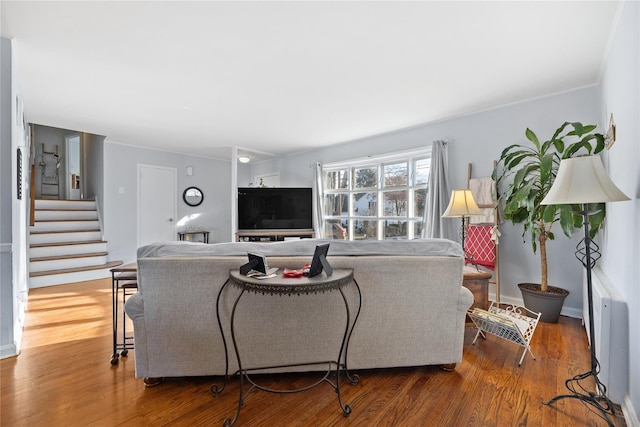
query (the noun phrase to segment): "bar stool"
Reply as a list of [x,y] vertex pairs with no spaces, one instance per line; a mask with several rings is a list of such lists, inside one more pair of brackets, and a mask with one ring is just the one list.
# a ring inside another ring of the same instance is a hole
[[119,306],[125,302],[128,297],[137,291],[137,267],[135,263],[130,265],[122,266],[111,269],[112,277],[112,299],[113,343],[113,350],[110,362],[113,365],[118,365],[120,355],[125,358],[128,354],[128,350],[134,348],[134,339],[133,335],[127,336],[126,329],[126,313],[122,309],[122,330],[121,341],[118,341],[118,334]]

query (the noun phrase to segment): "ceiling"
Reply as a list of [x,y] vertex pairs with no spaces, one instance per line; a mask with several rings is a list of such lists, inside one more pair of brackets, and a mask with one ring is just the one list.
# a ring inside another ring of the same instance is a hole
[[19,81],[28,122],[103,135],[114,142],[214,158],[231,158],[231,146],[262,159],[290,154],[397,130],[598,83],[621,2],[607,1],[424,1],[341,1],[230,2],[214,1],[103,1],[1,1],[2,36],[14,38]]

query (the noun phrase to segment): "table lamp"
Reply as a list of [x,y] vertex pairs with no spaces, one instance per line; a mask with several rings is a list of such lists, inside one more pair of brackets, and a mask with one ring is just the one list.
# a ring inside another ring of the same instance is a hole
[[473,215],[482,215],[482,212],[477,205],[470,190],[466,189],[459,189],[457,190],[453,190],[451,196],[449,204],[442,217],[451,218],[462,218],[461,240],[463,251],[465,247],[466,227],[465,223],[466,217]]
[[[596,357],[595,342],[595,333],[592,292],[592,269],[600,256],[597,246],[589,238],[588,204],[630,200],[609,178],[598,155],[589,156],[570,158],[561,160],[556,178],[546,197],[542,200],[541,204],[546,205],[571,204],[581,205],[582,210],[575,212],[583,215],[584,237],[576,248],[575,255],[586,269],[589,322],[591,367],[590,371],[575,376],[566,380],[565,384],[570,393],[554,397],[544,404],[550,405],[559,400],[567,398],[574,398],[593,406],[602,413],[602,418],[606,420],[609,426],[614,426],[608,415],[613,413],[613,405],[606,395],[606,386],[598,379],[599,369],[599,364]],[[596,391],[588,391],[580,382],[592,377],[595,381]]]

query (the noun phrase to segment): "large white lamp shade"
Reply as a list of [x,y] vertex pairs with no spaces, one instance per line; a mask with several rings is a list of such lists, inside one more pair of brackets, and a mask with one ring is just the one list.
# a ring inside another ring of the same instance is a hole
[[557,204],[575,204],[596,203],[631,200],[610,180],[598,155],[587,156],[563,159],[560,164],[556,178],[546,197],[540,203],[544,205]]
[[457,190],[453,190],[451,196],[449,204],[442,217],[464,217],[472,215],[482,215],[482,212],[477,205],[470,190],[466,189],[461,189]]

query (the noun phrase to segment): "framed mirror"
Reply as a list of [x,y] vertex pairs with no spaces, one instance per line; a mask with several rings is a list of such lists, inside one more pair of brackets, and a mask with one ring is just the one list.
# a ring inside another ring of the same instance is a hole
[[198,206],[203,202],[204,197],[202,192],[199,188],[195,187],[189,187],[183,191],[183,199],[186,204],[193,207]]

